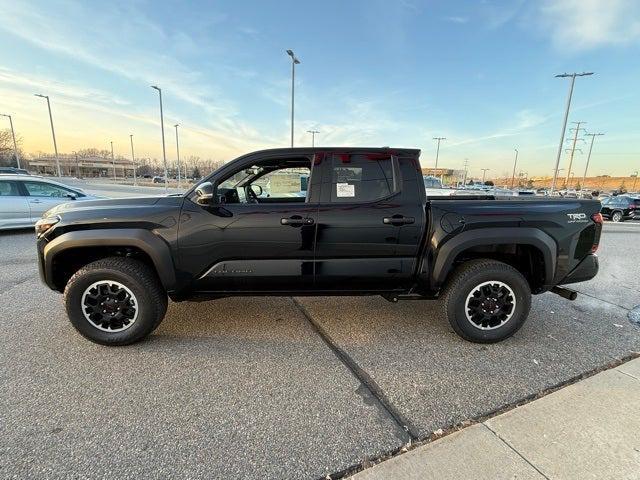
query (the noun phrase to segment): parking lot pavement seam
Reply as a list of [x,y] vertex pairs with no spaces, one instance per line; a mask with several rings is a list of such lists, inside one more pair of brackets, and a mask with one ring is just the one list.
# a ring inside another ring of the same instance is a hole
[[499,440],[535,470],[543,477],[548,480],[551,479],[546,475],[535,465],[508,442],[503,438],[495,431],[484,422],[480,424],[488,430]]
[[621,370],[615,370],[618,371],[618,372],[630,377],[631,378],[637,381],[640,381],[640,378],[637,377],[633,375],[628,373]]
[[361,384],[364,388],[368,390],[370,396],[384,413],[391,417],[401,430],[404,431],[412,442],[419,439],[419,429],[410,423],[387,397],[381,388],[373,378],[353,360],[349,354],[339,347],[323,328],[315,321],[305,307],[292,297],[291,299],[296,307],[299,309],[312,328],[321,338],[334,354],[351,372]]
[[583,295],[602,302],[608,304],[612,306],[618,307],[626,311],[632,310],[628,308],[613,302],[599,298],[595,296],[581,291],[576,289],[577,292],[581,295]]

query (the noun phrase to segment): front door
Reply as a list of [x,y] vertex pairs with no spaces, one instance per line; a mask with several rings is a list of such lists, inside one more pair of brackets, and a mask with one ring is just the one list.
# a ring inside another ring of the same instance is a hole
[[[222,181],[219,188],[223,203],[209,206],[202,206],[189,199],[185,199],[180,221],[179,246],[180,269],[186,271],[196,279],[193,286],[194,290],[204,292],[221,292],[239,290],[247,292],[269,292],[294,290],[313,287],[313,262],[317,207],[317,200],[313,200],[306,182],[310,175],[311,162],[307,159],[287,159],[275,158],[257,165],[257,174],[246,173],[244,168],[232,175],[233,181]],[[313,186],[313,174],[308,185]]]

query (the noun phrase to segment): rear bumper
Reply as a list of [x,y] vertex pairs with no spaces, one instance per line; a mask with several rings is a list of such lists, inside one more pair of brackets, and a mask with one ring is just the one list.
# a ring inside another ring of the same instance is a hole
[[592,279],[597,275],[599,268],[599,262],[596,254],[588,254],[559,284],[561,285],[586,281]]

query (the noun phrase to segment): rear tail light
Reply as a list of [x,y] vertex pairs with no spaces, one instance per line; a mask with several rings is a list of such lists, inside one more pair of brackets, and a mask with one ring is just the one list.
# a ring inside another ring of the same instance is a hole
[[601,233],[603,222],[603,218],[601,213],[596,213],[591,216],[592,221],[595,222],[596,230],[593,243],[591,249],[591,253],[595,253],[598,250]]

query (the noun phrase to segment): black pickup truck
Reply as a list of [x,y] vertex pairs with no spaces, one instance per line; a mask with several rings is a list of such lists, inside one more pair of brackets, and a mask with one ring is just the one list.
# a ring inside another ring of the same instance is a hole
[[294,148],[266,150],[244,155],[218,169],[183,195],[74,202],[61,205],[47,212],[36,226],[40,276],[49,287],[64,294],[66,309],[73,326],[89,340],[110,346],[136,342],[151,333],[163,319],[169,301],[213,299],[233,295],[380,295],[393,302],[403,299],[438,299],[455,332],[473,342],[497,342],[514,334],[527,318],[533,294],[551,291],[573,300],[576,292],[559,286],[592,279],[598,271],[597,249],[602,227],[599,201],[573,199],[466,197],[426,197],[419,160],[420,150],[380,148]]

